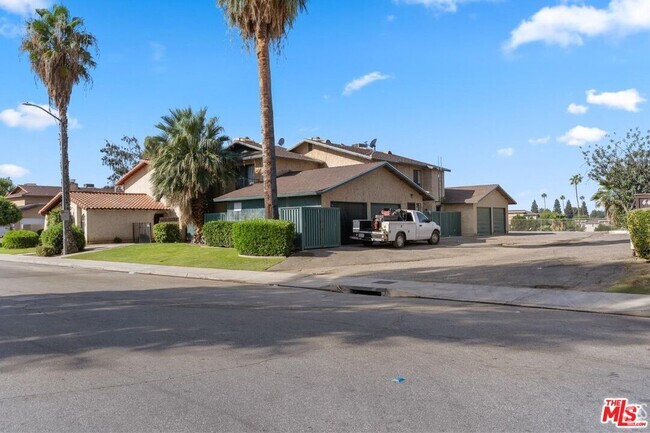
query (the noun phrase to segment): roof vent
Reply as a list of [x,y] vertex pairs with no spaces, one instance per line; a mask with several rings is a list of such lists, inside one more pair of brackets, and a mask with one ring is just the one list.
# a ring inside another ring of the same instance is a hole
[[331,142],[328,138],[326,141],[325,139],[326,144],[331,144]]
[[95,186],[95,185],[91,183],[87,183],[82,186],[85,188],[94,188]]
[[392,153],[389,149],[387,152],[387,154],[392,155]]

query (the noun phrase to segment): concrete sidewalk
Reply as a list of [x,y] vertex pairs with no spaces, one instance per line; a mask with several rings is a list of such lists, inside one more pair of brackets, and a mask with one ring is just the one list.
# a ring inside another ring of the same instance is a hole
[[420,282],[382,279],[366,277],[310,276],[295,273],[279,272],[240,271],[97,261],[77,260],[68,258],[13,255],[0,255],[0,261],[97,270],[212,280],[217,281],[290,287],[364,294],[377,294],[394,297],[404,297],[497,304],[541,308],[650,317],[650,296],[626,294],[561,290],[506,287],[463,284]]

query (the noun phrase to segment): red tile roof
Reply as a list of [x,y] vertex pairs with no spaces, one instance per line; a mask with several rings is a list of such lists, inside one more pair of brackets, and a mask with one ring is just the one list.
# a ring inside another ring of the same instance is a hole
[[[103,192],[91,192],[71,191],[70,196],[71,202],[78,205],[83,209],[100,209],[123,210],[168,210],[167,206],[157,201],[149,195],[142,193],[125,193]],[[38,212],[42,215],[47,214],[50,210],[59,205],[61,198],[60,192]]]

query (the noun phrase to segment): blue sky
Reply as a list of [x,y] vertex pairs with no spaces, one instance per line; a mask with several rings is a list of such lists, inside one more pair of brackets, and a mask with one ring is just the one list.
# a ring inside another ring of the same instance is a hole
[[[317,136],[349,144],[377,139],[378,149],[449,167],[447,186],[499,183],[520,203],[513,208],[527,208],[546,191],[548,208],[561,195],[575,197],[568,178],[579,172],[586,178],[578,193],[589,197],[598,187],[588,180],[580,146],[606,141],[605,133],[623,134],[630,128],[650,129],[647,100],[650,96],[650,0],[354,0],[310,0],[307,14],[299,16],[285,43],[283,52],[272,61],[276,138],[284,137],[288,147],[305,137]],[[217,116],[229,137],[247,136],[259,140],[260,124],[256,59],[244,49],[236,31],[228,30],[223,14],[213,1],[94,1],[68,0],[63,2],[75,16],[84,17],[87,30],[96,35],[100,49],[92,87],[75,87],[69,111],[74,127],[70,131],[71,177],[82,183],[105,184],[110,171],[101,165],[101,150],[106,139],[118,142],[122,135],[133,135],[140,139],[156,133],[155,124],[171,107],[207,107],[210,115]],[[58,130],[54,124],[19,104],[26,101],[47,105],[46,89],[33,77],[27,57],[18,53],[22,28],[33,8],[52,5],[48,0],[0,0],[0,56],[2,63],[0,102],[0,176],[11,175],[16,183],[59,184]]]

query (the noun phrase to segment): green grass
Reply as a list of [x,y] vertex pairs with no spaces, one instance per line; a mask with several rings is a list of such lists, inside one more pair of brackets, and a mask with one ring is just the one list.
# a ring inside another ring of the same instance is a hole
[[16,255],[21,254],[29,253],[33,253],[35,252],[35,248],[30,248],[12,249],[8,249],[1,247],[0,248],[0,254]]
[[646,295],[650,295],[650,276],[637,276],[635,277],[627,278],[618,283],[614,286],[609,289],[608,292],[620,293],[639,294]]
[[283,261],[284,257],[274,258],[249,258],[239,257],[237,251],[232,248],[213,248],[188,244],[177,243],[173,244],[159,244],[153,243],[120,247],[94,252],[90,252],[68,257],[70,259],[107,261],[176,266],[181,266],[203,268],[213,268],[235,270],[242,270],[263,271]]

